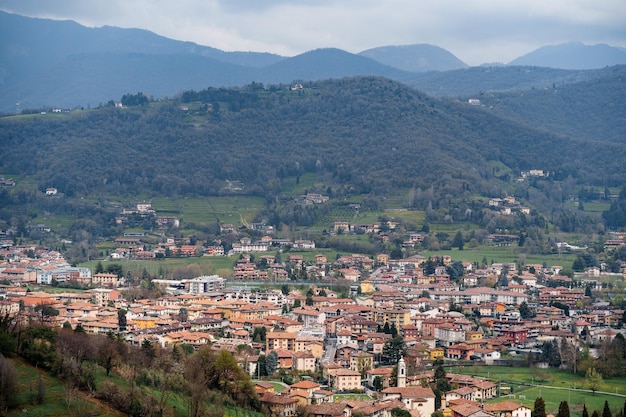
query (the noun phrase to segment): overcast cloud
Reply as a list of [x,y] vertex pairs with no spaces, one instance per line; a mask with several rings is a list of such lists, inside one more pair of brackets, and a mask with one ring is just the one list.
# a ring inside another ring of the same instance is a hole
[[98,1],[76,0],[0,0],[0,10],[36,17],[71,20],[90,27],[110,26],[147,29],[165,37],[192,42],[229,51],[271,52],[287,56],[293,56],[317,48],[334,47],[355,53],[378,46],[428,43],[445,48],[470,65],[492,62],[506,63],[541,46],[576,41],[588,44],[605,43],[626,48],[626,0],[349,0],[152,0],[116,0]]

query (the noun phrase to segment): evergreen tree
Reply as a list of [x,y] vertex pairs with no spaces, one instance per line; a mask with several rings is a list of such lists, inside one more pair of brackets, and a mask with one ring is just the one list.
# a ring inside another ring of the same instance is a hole
[[531,317],[532,317],[532,312],[529,307],[526,301],[525,301],[520,304],[519,309],[520,315],[522,319],[527,319]]
[[559,406],[557,417],[570,417],[570,413],[569,406],[567,401],[561,401],[560,405]]
[[464,248],[464,238],[462,233],[459,229],[456,234],[453,240],[452,245],[453,247],[457,247],[459,250],[463,250]]
[[535,399],[534,406],[532,414],[532,417],[546,417],[545,404],[545,400],[541,397],[539,397]]
[[589,417],[588,411],[586,405],[587,404],[584,404],[582,413],[582,417]]
[[277,369],[279,360],[278,355],[275,351],[272,351],[266,356],[265,361],[265,366],[267,374],[268,375],[272,375]]
[[602,417],[612,417],[612,414],[609,407],[608,402],[609,401],[605,401],[605,402],[603,410]]
[[126,331],[127,323],[127,316],[126,318],[127,311],[124,309],[118,309],[118,326],[120,331]]

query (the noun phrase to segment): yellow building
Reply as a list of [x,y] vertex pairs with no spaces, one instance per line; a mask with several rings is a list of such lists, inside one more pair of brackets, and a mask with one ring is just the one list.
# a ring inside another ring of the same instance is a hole
[[350,357],[350,369],[358,372],[363,375],[368,371],[374,368],[374,355],[366,352],[362,352],[354,352]]
[[471,341],[482,340],[483,336],[484,335],[480,332],[476,331],[469,331],[467,332],[466,333],[466,341]]
[[271,332],[266,334],[266,350],[268,351],[278,349],[282,349],[290,351],[295,352],[296,333],[282,332]]
[[431,361],[439,360],[444,358],[444,352],[445,354],[444,348],[440,347],[435,347],[437,348],[431,348],[429,351],[429,356]]
[[324,350],[324,346],[322,341],[308,337],[298,337],[294,343],[294,352],[300,352],[309,353],[317,359],[323,358]]
[[128,321],[128,326],[132,328],[133,326],[137,328],[142,330],[149,329],[156,327],[156,322],[157,318],[148,316],[141,316]]
[[367,281],[361,281],[360,286],[360,290],[362,294],[370,294],[374,292],[374,287],[372,283],[372,282],[365,280]]
[[393,324],[395,325],[396,329],[400,329],[402,326],[410,324],[410,311],[403,309],[387,309],[383,310],[375,310],[373,313],[373,318],[375,322],[381,326],[385,326],[385,323],[389,323],[389,327]]

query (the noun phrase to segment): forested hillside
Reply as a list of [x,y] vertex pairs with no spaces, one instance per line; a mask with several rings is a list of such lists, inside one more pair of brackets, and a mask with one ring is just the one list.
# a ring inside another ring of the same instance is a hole
[[567,70],[543,67],[505,66],[481,66],[442,72],[434,72],[426,74],[416,75],[410,79],[402,80],[413,87],[436,97],[455,97],[471,95],[478,97],[487,92],[520,92],[530,90],[557,87],[579,82],[596,80],[608,76],[613,72],[615,67],[610,67],[592,70]]
[[[621,162],[626,146],[618,144],[602,144],[589,153],[590,142],[580,142],[529,128],[493,116],[471,106],[438,101],[395,82],[379,78],[356,78],[307,84],[302,90],[291,91],[284,86],[266,89],[257,84],[234,90],[212,89],[184,94],[176,101],[153,103],[149,106],[124,108],[106,107],[94,111],[4,118],[1,122],[0,136],[1,172],[37,178],[41,190],[53,185],[68,196],[98,193],[181,196],[188,195],[216,195],[223,192],[227,181],[242,181],[244,194],[265,195],[279,194],[279,178],[314,171],[327,186],[348,192],[385,194],[398,187],[447,187],[453,196],[467,192],[489,193],[493,176],[488,161],[500,161],[515,173],[533,168],[549,170],[561,176],[571,176],[588,185],[609,186],[623,184],[626,172]],[[181,110],[182,103],[190,110]]]
[[544,88],[512,93],[498,93],[484,94],[480,96],[481,103],[488,112],[514,119],[526,124],[577,138],[625,143],[626,139],[626,105],[624,101],[626,94],[626,66],[616,66],[605,69],[603,77],[594,80],[562,85],[555,85]]

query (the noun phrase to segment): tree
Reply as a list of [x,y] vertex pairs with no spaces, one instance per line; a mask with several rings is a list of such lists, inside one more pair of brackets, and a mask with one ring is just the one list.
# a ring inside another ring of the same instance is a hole
[[45,304],[40,304],[35,306],[34,310],[39,313],[41,324],[45,324],[49,321],[51,317],[59,315],[59,310],[55,309],[52,305],[43,303]]
[[445,369],[440,365],[435,369],[434,376],[435,385],[437,390],[443,393],[450,391],[451,387],[446,375]]
[[4,357],[0,352],[0,412],[2,414],[17,405],[17,395],[19,391],[19,375],[12,362],[12,361]]
[[541,397],[539,397],[535,399],[534,405],[532,413],[532,417],[546,417],[545,404],[545,400]]
[[587,369],[585,376],[585,383],[592,392],[594,396],[595,393],[599,388],[603,381],[602,375],[593,367]]
[[520,304],[519,308],[519,312],[522,319],[527,319],[532,317],[532,312],[525,300]]
[[403,258],[403,253],[401,249],[402,248],[396,247],[390,253],[390,258],[395,260],[399,260]]
[[402,336],[399,335],[387,341],[383,346],[382,352],[382,356],[386,363],[397,363],[401,357],[406,354],[406,345]]
[[557,417],[570,417],[570,413],[569,406],[567,401],[561,401],[560,405],[559,406]]
[[602,417],[612,417],[612,414],[609,407],[608,401],[605,400],[604,406],[602,414]]
[[261,354],[258,358],[257,365],[257,376],[259,377],[263,376],[267,376],[266,356]]
[[576,272],[580,272],[584,271],[585,267],[585,263],[581,256],[578,256],[574,261],[572,265],[572,269]]
[[11,331],[14,324],[13,318],[8,312],[3,315],[0,315],[0,354],[5,354],[10,352],[14,352],[17,347],[17,342],[12,331]]
[[584,404],[582,413],[582,417],[589,417],[588,411],[586,405],[587,404]]
[[267,374],[267,375],[271,375],[277,370],[278,366],[278,360],[279,362],[278,354],[274,351],[272,351],[266,356],[265,361],[265,366]]
[[117,341],[113,337],[107,336],[106,337],[102,337],[98,340],[99,344],[97,348],[97,355],[99,364],[105,368],[107,378],[119,357],[117,346]]
[[36,399],[38,404],[43,404],[45,397],[45,391],[46,393],[45,386],[41,373],[37,373],[37,395]]
[[376,376],[373,380],[373,389],[376,391],[381,391],[383,387],[383,381],[381,376]]
[[460,229],[456,234],[453,240],[452,245],[453,247],[457,247],[459,250],[463,250],[464,248],[464,238],[462,233]]
[[188,320],[188,311],[186,308],[182,307],[179,310],[179,321],[183,323],[186,323]]
[[559,367],[561,364],[561,358],[557,342],[554,340],[550,342],[543,342],[542,348],[541,361],[547,362],[550,367]]
[[121,332],[126,331],[127,323],[127,316],[126,318],[127,311],[124,309],[118,309],[118,325],[119,329]]
[[410,417],[412,416],[410,412],[404,409],[399,407],[396,407],[391,410],[391,416],[394,417]]
[[254,327],[253,331],[252,338],[255,343],[264,343],[266,340],[266,335],[267,329],[263,326],[259,327]]

